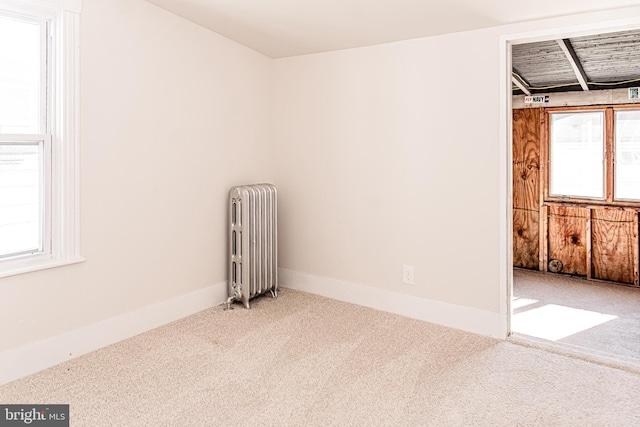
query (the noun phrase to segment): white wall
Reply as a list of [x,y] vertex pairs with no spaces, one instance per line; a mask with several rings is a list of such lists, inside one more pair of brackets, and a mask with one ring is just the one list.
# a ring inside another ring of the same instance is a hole
[[[309,288],[332,287],[338,280],[344,285],[359,284],[427,300],[493,313],[494,324],[482,333],[503,335],[506,330],[506,291],[508,278],[509,204],[510,198],[507,137],[507,86],[505,38],[534,38],[571,27],[573,31],[593,31],[605,22],[639,16],[638,8],[547,20],[348,50],[275,60],[274,143],[278,161],[276,184],[280,187],[280,266],[288,271],[305,273]],[[402,285],[402,264],[415,265],[415,286]],[[385,307],[385,303],[372,301],[381,293],[370,292],[368,305]],[[475,314],[468,318],[466,329],[474,330]],[[445,315],[433,320],[448,323]],[[339,291],[326,291],[326,295],[338,295]]]
[[[88,260],[81,264],[0,279],[0,351],[12,349],[81,328],[168,299],[216,285],[226,280],[226,199],[229,186],[271,179],[268,157],[271,138],[271,59],[140,0],[84,0],[81,21],[81,232],[82,254]],[[243,163],[236,161],[242,153]]]
[[[474,32],[474,48],[469,45],[469,34],[458,34],[275,61],[275,143],[281,164],[277,181],[280,187],[281,219],[281,267],[316,275],[336,278],[446,302],[450,302],[498,311],[497,287],[481,286],[497,275],[497,245],[491,235],[498,227],[497,195],[489,190],[498,186],[498,126],[484,118],[484,110],[498,110],[498,95],[487,81],[495,83],[499,68],[498,50],[491,32]],[[411,287],[401,284],[402,264],[415,265],[416,286]],[[478,72],[459,66],[461,56],[469,63],[485,62],[488,66]],[[482,104],[463,102],[471,94],[466,87],[474,87],[473,95],[487,100]],[[477,48],[493,44],[493,49]]]

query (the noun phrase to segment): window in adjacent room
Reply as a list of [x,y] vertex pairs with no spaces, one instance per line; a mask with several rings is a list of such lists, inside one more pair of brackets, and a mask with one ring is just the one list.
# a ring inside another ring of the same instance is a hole
[[549,195],[554,196],[604,199],[605,195],[604,190],[604,111],[596,112],[582,112],[550,113],[550,169],[549,182],[550,188]]
[[548,172],[545,189],[545,200],[603,203],[623,206],[640,204],[640,110],[637,106],[625,105],[603,107],[579,107],[573,110],[555,108],[548,112],[548,136],[547,140]]
[[640,201],[640,111],[616,111],[615,116],[615,199],[618,200],[625,200]]

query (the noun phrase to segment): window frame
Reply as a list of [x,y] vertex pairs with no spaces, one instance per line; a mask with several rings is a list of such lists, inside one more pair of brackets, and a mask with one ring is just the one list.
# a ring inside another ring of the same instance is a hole
[[45,161],[44,173],[50,177],[45,195],[45,218],[46,250],[40,253],[17,256],[0,260],[0,278],[45,269],[81,262],[85,260],[80,254],[79,176],[79,28],[82,0],[0,0],[0,11],[5,15],[47,21],[47,63],[48,69],[46,99],[45,105],[48,111],[43,135],[0,135],[3,141],[24,141],[25,136],[42,138],[49,161]]
[[51,54],[51,25],[49,20],[39,16],[28,15],[11,11],[0,10],[0,16],[22,22],[38,25],[40,32],[40,65],[38,119],[37,124],[37,132],[13,134],[7,133],[0,133],[0,144],[15,145],[38,145],[40,149],[40,227],[39,231],[41,235],[38,249],[34,251],[30,250],[11,254],[7,256],[0,256],[0,263],[7,263],[17,260],[44,260],[51,255],[51,221],[52,157],[51,146],[52,136],[51,115],[53,111],[49,91],[52,85]]
[[622,111],[631,111],[635,112],[640,113],[640,105],[635,108],[631,108],[631,106],[625,106],[625,108],[613,108],[612,136],[613,142],[612,148],[613,164],[613,177],[612,196],[613,200],[620,203],[624,203],[628,205],[640,205],[640,199],[627,199],[620,197],[616,198],[616,183],[617,179],[616,160],[616,156],[618,151],[617,142],[617,135],[615,134],[617,127],[616,116],[618,115],[615,113]]
[[11,256],[0,258],[0,263],[9,263],[13,261],[26,260],[47,260],[51,255],[51,234],[52,229],[51,216],[52,211],[51,206],[51,196],[52,184],[51,180],[52,166],[51,134],[0,134],[0,144],[6,143],[13,145],[33,145],[37,144],[41,151],[40,166],[40,170],[41,174],[40,179],[41,183],[40,202],[42,207],[40,213],[41,217],[40,221],[42,225],[41,230],[42,235],[40,243],[42,248],[35,252],[28,251],[12,254]]
[[[615,174],[615,124],[614,119],[616,111],[631,110],[640,111],[640,105],[634,104],[617,104],[615,105],[603,105],[564,107],[554,107],[544,108],[541,123],[540,164],[542,169],[541,174],[543,181],[542,189],[544,202],[565,202],[586,205],[602,205],[640,208],[640,201],[628,200],[616,200],[614,196]],[[584,197],[568,196],[558,196],[550,194],[550,172],[551,168],[550,149],[550,127],[551,123],[550,114],[556,113],[592,112],[604,111],[604,162],[603,173],[605,197],[601,199]]]
[[[574,111],[552,111],[547,114],[549,126],[548,151],[548,176],[549,176],[547,189],[550,198],[566,200],[569,199],[592,201],[590,200],[597,200],[601,201],[606,200],[607,193],[606,184],[606,137],[607,133],[606,124],[606,110],[602,108],[596,108],[587,110],[582,109]],[[583,114],[586,113],[600,113],[602,116],[602,156],[603,166],[602,185],[603,193],[602,197],[586,196],[569,195],[551,194],[551,189],[552,169],[551,165],[553,160],[551,153],[551,135],[552,123],[551,116],[554,114]]]

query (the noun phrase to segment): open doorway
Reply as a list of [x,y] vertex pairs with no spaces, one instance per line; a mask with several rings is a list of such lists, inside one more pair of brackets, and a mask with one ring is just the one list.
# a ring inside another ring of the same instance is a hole
[[512,234],[512,287],[507,291],[510,307],[509,328],[513,337],[570,351],[640,364],[640,282],[639,278],[640,152],[640,101],[637,88],[640,84],[640,29],[608,29],[592,34],[566,34],[524,43],[512,41],[510,70],[512,74],[511,122]]

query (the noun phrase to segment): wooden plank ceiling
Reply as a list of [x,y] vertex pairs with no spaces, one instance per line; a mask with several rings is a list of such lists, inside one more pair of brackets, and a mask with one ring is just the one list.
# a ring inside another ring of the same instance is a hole
[[513,95],[568,91],[597,90],[640,86],[640,30],[622,32],[595,35],[515,45],[512,47],[513,85]]

